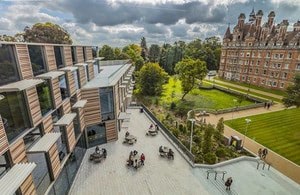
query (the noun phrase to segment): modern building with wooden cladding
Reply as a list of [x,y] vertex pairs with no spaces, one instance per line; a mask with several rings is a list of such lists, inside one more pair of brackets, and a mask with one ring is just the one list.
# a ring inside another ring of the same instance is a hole
[[132,76],[134,69],[128,60],[114,61],[99,61],[103,59],[97,56],[97,47],[90,46],[24,43],[0,42],[0,194],[66,194],[70,188],[87,148],[97,145],[117,140],[121,121],[118,117],[124,113],[127,106],[131,99],[134,82]]
[[219,71],[218,73],[220,77],[230,80],[247,83],[268,88],[280,89],[282,90],[289,86],[293,81],[295,74],[300,72],[300,21],[298,21],[291,26],[292,31],[288,31],[289,22],[284,20],[278,24],[275,24],[275,12],[271,11],[268,15],[267,21],[263,24],[263,11],[259,10],[256,14],[253,9],[249,16],[249,22],[245,21],[246,17],[244,13],[239,14],[237,25],[233,28],[233,32],[230,31],[230,27],[228,27],[223,39],[223,43]]

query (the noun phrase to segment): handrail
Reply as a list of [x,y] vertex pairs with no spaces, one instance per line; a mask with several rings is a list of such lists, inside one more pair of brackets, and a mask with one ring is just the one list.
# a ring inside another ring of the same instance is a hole
[[260,164],[264,165],[262,166],[262,170],[264,170],[266,163],[268,166],[268,171],[270,168],[271,164],[267,162],[262,160],[258,160],[257,163],[257,171],[259,168]]
[[209,179],[209,175],[212,173],[216,174],[215,175],[214,179],[216,180],[218,174],[222,174],[222,179],[223,181],[226,173],[227,175],[227,171],[221,171],[210,169],[206,171],[207,173],[207,179]]

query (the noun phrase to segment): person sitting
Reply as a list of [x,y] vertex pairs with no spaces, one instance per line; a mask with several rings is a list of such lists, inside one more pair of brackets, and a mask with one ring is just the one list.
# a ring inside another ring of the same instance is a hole
[[159,129],[158,125],[156,123],[155,128],[155,130],[158,131]]
[[125,133],[125,137],[128,137],[130,134],[128,131]]
[[139,153],[135,150],[133,152],[134,157],[135,156]]
[[99,146],[96,146],[95,151],[96,154],[99,154],[100,153],[100,149]]
[[163,153],[163,148],[162,147],[164,146],[160,146],[159,149],[160,154],[162,151]]
[[169,157],[173,157],[174,155],[174,151],[173,153],[172,149],[169,149],[168,155]]
[[102,148],[102,153],[104,158],[106,158],[107,154],[107,150],[104,148]]
[[149,128],[150,129],[154,128],[153,127],[153,124],[151,124]]

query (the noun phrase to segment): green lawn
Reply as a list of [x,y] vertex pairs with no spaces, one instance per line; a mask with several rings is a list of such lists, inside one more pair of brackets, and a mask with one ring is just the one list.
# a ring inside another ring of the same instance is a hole
[[[200,89],[195,89],[185,96],[185,100],[186,100],[184,103],[191,106],[191,110],[193,108],[202,108],[219,109],[223,109],[227,108],[234,107],[235,102],[232,100],[238,98],[234,95],[230,94],[217,90],[213,89],[212,90]],[[180,80],[176,79],[173,78],[175,77],[171,77],[168,83],[163,86],[164,90],[160,98],[160,103],[163,105],[170,105],[172,101],[173,102],[178,103],[180,100],[182,96],[181,88],[181,84]],[[248,105],[253,104],[253,102],[246,100],[244,100],[241,104],[240,106]]]
[[[247,117],[252,120],[248,128],[246,135],[261,144],[271,149],[277,153],[283,156],[299,165],[300,165],[300,109],[292,109],[286,110],[265,114]],[[244,118],[225,121],[225,125],[226,124],[239,132],[244,134],[246,127],[245,117]]]

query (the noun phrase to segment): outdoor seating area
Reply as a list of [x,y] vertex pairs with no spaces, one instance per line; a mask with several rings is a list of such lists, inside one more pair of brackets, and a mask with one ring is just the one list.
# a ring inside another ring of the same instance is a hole
[[168,147],[164,146],[160,146],[159,149],[160,156],[163,157],[173,160],[174,160],[174,153],[172,149]]
[[96,145],[95,151],[91,154],[90,155],[89,160],[94,162],[95,163],[99,163],[107,157],[107,152],[105,148],[103,148],[100,150],[101,149],[97,146]]
[[147,132],[146,135],[149,135],[154,136],[158,134],[159,128],[157,124],[156,124],[154,128],[153,124],[151,124],[149,128],[148,130],[147,128]]
[[143,154],[139,155],[138,151],[135,150],[130,152],[129,157],[127,161],[127,166],[130,167],[135,168],[136,170],[143,166],[144,164],[145,159],[145,155],[142,153]]
[[133,135],[132,135],[127,131],[125,135],[125,137],[123,143],[126,144],[132,145],[137,142],[137,137],[136,137]]

